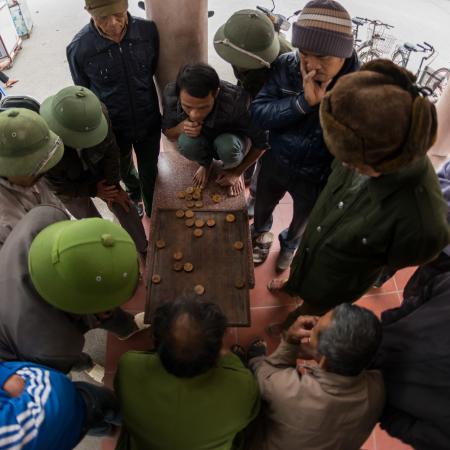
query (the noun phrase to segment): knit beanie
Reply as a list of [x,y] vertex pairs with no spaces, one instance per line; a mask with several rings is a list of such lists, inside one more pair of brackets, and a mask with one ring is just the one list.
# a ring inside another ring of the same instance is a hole
[[437,119],[435,106],[426,98],[426,89],[418,87],[415,83],[415,77],[412,73],[388,60],[379,59],[368,63],[362,67],[361,71],[346,75],[340,78],[332,90],[321,100],[320,117],[325,142],[329,150],[337,159],[352,164],[366,164],[381,173],[395,172],[423,156],[434,143],[437,130]]
[[314,0],[307,3],[301,12],[293,26],[292,37],[292,45],[302,51],[306,51],[325,56],[333,56],[341,58],[348,58],[352,55],[353,49],[353,34],[351,17],[345,8],[338,2],[331,0]]

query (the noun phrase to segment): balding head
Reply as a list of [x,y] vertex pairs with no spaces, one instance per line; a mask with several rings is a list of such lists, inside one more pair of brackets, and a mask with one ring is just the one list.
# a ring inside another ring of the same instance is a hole
[[156,310],[154,320],[154,340],[157,352],[166,370],[173,375],[181,377],[192,377],[202,374],[216,365],[222,345],[222,341],[225,330],[226,319],[216,304],[201,301],[196,298],[188,298],[184,297],[162,305]]

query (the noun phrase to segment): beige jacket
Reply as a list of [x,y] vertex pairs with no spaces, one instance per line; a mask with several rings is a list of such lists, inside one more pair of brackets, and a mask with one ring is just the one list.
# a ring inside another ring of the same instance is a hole
[[65,210],[64,206],[61,202],[50,190],[46,183],[45,179],[41,178],[33,187],[23,187],[10,183],[7,179],[0,177],[0,248],[2,247],[9,234],[18,221],[34,207],[40,205],[53,205]]
[[282,342],[277,349],[270,357],[253,359],[249,362],[257,377],[262,397],[266,404],[262,411],[262,438],[264,442],[255,443],[251,448],[263,450],[359,450],[369,436],[383,409],[385,398],[384,386],[381,373],[377,371],[366,371],[355,377],[343,376],[327,372],[320,368],[305,366],[307,374],[301,375],[296,367],[298,346]]

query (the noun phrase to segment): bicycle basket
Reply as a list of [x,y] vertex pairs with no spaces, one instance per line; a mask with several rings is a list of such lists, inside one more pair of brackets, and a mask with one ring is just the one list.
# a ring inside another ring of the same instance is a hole
[[392,49],[396,43],[397,42],[397,38],[395,36],[387,34],[382,35],[382,39],[374,38],[374,44],[373,46],[379,53],[387,55],[387,54],[391,54]]

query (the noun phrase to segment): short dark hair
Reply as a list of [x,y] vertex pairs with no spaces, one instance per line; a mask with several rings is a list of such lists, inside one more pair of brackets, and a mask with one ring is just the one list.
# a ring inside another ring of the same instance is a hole
[[344,303],[333,309],[330,326],[319,334],[318,341],[318,353],[326,357],[326,365],[327,371],[346,376],[356,376],[371,363],[380,344],[382,332],[381,324],[378,318],[369,310],[352,304]]
[[176,91],[178,96],[181,90],[186,90],[189,95],[199,98],[205,98],[211,93],[215,94],[220,85],[220,80],[218,75],[214,68],[207,64],[201,63],[195,64],[186,64],[179,71],[176,82]]
[[[153,321],[153,335],[155,348],[165,369],[170,373],[178,377],[183,377],[187,378],[199,375],[214,367],[218,360],[222,346],[222,342],[226,325],[226,318],[218,306],[210,302],[200,301],[197,297],[185,296],[177,299],[173,302],[164,303],[156,310]],[[181,323],[178,319],[182,319]]]

